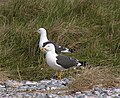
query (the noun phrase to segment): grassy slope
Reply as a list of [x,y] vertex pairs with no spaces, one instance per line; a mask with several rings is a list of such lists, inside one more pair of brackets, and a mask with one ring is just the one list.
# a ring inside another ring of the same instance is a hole
[[9,2],[5,2],[0,8],[0,47],[0,65],[4,70],[8,70],[11,74],[11,78],[16,78],[29,79],[33,80],[42,79],[50,76],[49,74],[53,71],[45,64],[44,64],[40,58],[38,46],[39,38],[40,35],[34,32],[40,27],[45,27],[48,31],[48,37],[58,43],[64,46],[75,49],[77,51],[73,54],[67,54],[82,60],[87,60],[91,66],[112,66],[115,68],[120,68],[120,1],[118,0],[61,0],[9,0]]

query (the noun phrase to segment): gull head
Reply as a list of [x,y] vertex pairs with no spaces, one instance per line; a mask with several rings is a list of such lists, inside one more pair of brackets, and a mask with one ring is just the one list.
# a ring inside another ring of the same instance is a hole
[[36,31],[40,34],[46,34],[46,30],[44,28],[40,28]]
[[54,45],[50,43],[51,44],[47,44],[47,45],[43,47],[43,50],[55,52],[55,46]]

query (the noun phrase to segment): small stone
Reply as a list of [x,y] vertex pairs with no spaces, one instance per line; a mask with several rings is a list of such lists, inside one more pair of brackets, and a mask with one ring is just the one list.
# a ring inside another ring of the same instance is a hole
[[6,88],[0,88],[0,92],[5,92],[6,90]]
[[65,94],[67,92],[65,91],[58,91],[57,94]]
[[50,80],[41,80],[40,83],[47,84],[52,81]]
[[12,95],[8,95],[8,98],[14,98],[14,96]]
[[5,88],[5,85],[1,85],[0,83],[0,88]]
[[25,98],[25,94],[23,93],[18,93],[16,97],[17,98]]
[[0,95],[2,98],[6,98],[6,94],[5,93],[3,94],[4,93],[0,94]]
[[46,87],[46,85],[40,85],[36,88],[39,90],[45,89]]
[[84,96],[80,95],[82,96],[77,96],[77,98],[84,98]]
[[26,84],[29,85],[36,85],[38,83],[36,82],[27,81]]
[[75,98],[73,96],[69,95],[65,95],[64,98]]
[[95,96],[96,95],[100,95],[100,92],[98,91],[94,91]]
[[104,91],[100,88],[96,87],[95,89],[94,87],[94,91],[97,91],[101,93],[102,92]]
[[51,90],[53,90],[57,89],[57,87],[51,87]]
[[109,96],[107,94],[103,93],[99,95],[101,98],[107,98]]
[[75,96],[78,98],[85,98],[87,96],[84,94],[79,94]]
[[28,93],[28,95],[26,92],[25,97],[26,98],[33,98],[33,95]]
[[18,89],[22,89],[20,88],[26,89],[30,87],[27,85],[22,86],[18,87]]
[[46,90],[50,90],[50,87],[46,87]]
[[7,86],[14,87],[22,86],[24,84],[13,80],[7,80],[5,83]]
[[46,94],[47,98],[54,98],[53,95],[54,94]]
[[107,96],[104,98],[111,98],[111,96]]
[[120,93],[120,89],[114,89],[114,92],[119,93]]
[[25,85],[26,86],[21,86],[17,88],[16,87],[16,91],[27,91],[29,88],[29,86]]
[[79,94],[79,95],[83,93],[79,92],[76,92],[75,94]]
[[46,95],[47,94],[37,93],[35,97],[36,98],[47,98]]
[[114,96],[114,98],[120,98],[119,96]]
[[103,93],[107,95],[108,95],[108,92],[106,91],[104,91],[100,93]]

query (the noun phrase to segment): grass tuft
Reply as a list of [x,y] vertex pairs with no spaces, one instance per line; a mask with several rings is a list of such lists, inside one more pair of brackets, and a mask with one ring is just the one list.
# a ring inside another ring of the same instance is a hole
[[78,75],[75,75],[75,81],[71,84],[69,86],[70,89],[76,91],[81,91],[93,89],[95,87],[100,87],[104,88],[102,87],[106,88],[107,86],[107,88],[114,87],[120,87],[120,76],[118,76],[116,77],[113,73],[114,71],[118,72],[120,72],[116,70],[120,70],[120,68],[116,68],[116,69],[112,67],[109,67],[109,68],[105,66],[106,67],[97,67],[93,68],[95,67],[87,68],[87,67],[81,71]]

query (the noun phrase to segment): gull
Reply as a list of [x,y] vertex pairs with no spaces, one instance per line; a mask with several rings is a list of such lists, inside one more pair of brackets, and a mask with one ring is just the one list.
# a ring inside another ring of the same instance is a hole
[[58,53],[72,53],[74,51],[71,49],[69,49],[65,47],[63,47],[57,44],[52,41],[48,40],[47,35],[46,29],[42,28],[39,28],[37,31],[40,35],[39,48],[41,48],[45,46],[50,43],[54,44],[55,48],[55,52]]
[[41,48],[41,51],[46,51],[46,61],[49,66],[53,69],[58,71],[58,79],[62,80],[61,79],[61,71],[67,69],[71,68],[75,68],[85,65],[85,62],[79,61],[78,59],[63,55],[59,54],[58,55],[55,51],[55,45],[51,43],[48,44]]

